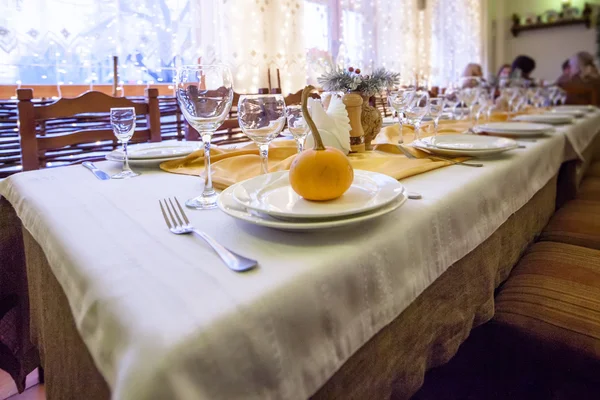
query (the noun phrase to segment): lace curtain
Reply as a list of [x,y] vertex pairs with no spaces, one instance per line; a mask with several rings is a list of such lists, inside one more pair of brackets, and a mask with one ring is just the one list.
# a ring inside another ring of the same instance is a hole
[[28,83],[33,84],[112,83],[112,56],[119,56],[119,79],[125,83],[171,83],[176,64],[222,62],[231,65],[237,92],[256,92],[258,88],[281,85],[283,93],[298,91],[307,81],[314,83],[323,71],[336,65],[357,67],[368,72],[379,65],[400,72],[404,78],[427,80],[432,84],[443,84],[457,77],[467,63],[481,61],[481,0],[126,0],[0,0],[0,84]]

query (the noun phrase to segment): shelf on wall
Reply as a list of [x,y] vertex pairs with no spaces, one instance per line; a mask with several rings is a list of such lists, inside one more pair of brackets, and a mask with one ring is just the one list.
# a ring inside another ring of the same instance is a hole
[[589,28],[591,27],[591,19],[588,17],[580,17],[582,18],[577,18],[565,20],[561,20],[549,23],[538,23],[523,25],[513,25],[511,31],[514,37],[518,36],[519,33],[524,31],[537,30],[547,29],[557,27],[576,25],[580,25],[582,24]]

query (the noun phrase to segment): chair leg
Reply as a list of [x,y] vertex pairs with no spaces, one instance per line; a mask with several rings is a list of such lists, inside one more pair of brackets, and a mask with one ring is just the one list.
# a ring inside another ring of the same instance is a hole
[[42,366],[39,366],[38,369],[38,375],[39,383],[43,384],[44,382],[45,384],[45,379],[44,370]]

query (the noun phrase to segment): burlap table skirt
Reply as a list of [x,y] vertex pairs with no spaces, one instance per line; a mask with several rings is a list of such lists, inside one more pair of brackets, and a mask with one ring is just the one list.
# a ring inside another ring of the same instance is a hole
[[[455,354],[459,346],[468,336],[471,329],[491,319],[494,311],[494,290],[505,280],[525,249],[541,231],[554,211],[557,181],[556,176],[544,186],[525,206],[512,216],[489,238],[468,255],[452,266],[423,293],[395,320],[374,337],[345,363],[342,367],[312,398],[319,399],[405,399],[415,393],[422,384],[427,369],[446,363]],[[65,295],[53,274],[40,247],[28,232],[23,231],[31,310],[31,335],[33,343],[38,346],[46,378],[46,394],[48,400],[109,400],[111,391],[98,371],[76,329]]]

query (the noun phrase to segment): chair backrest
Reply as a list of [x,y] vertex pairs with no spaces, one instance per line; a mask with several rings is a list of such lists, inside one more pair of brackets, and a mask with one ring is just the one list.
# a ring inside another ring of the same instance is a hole
[[592,104],[593,105],[600,105],[600,96],[599,92],[600,90],[600,86],[598,82],[588,84],[580,83],[569,83],[561,85],[563,89],[567,92],[567,104],[582,105]]
[[[157,89],[149,88],[146,92],[145,102],[134,102],[124,97],[113,97],[100,92],[89,91],[75,98],[62,98],[53,103],[36,105],[32,101],[34,92],[30,89],[17,89],[19,121],[19,131],[21,146],[21,155],[23,171],[40,169],[40,157],[48,151],[62,149],[68,147],[79,146],[77,153],[81,154],[83,146],[99,142],[111,141],[116,145],[116,141],[108,120],[110,109],[118,107],[134,107],[137,116],[145,116],[146,127],[135,131],[132,140],[137,142],[144,141],[161,142],[160,113]],[[75,128],[68,130],[61,128],[55,132],[45,127],[53,127],[61,123],[69,123]],[[74,156],[71,150],[70,157]],[[86,127],[90,129],[81,129]]]

